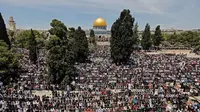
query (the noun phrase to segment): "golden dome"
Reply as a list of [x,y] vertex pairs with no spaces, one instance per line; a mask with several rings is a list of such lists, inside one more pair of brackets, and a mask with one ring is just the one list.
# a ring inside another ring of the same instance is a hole
[[107,27],[107,25],[105,19],[101,18],[98,18],[94,21],[93,26],[96,27]]

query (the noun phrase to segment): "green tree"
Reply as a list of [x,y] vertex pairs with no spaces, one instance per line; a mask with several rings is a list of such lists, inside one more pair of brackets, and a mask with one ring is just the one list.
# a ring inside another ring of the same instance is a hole
[[52,28],[49,31],[51,35],[53,35],[47,43],[47,47],[48,53],[47,57],[48,73],[50,77],[50,81],[55,84],[59,84],[63,87],[64,87],[69,84],[73,79],[74,81],[74,77],[77,76],[74,65],[75,61],[74,49],[72,49],[75,42],[75,29],[73,28],[69,28],[69,31],[68,31],[66,26],[61,21],[54,19],[51,23]]
[[51,23],[50,24],[52,27],[49,31],[51,35],[55,35],[60,38],[63,39],[63,38],[67,38],[67,27],[64,25],[65,24],[60,21],[56,19],[53,19]]
[[93,28],[90,32],[90,37],[95,37],[95,34]]
[[75,61],[73,52],[65,45],[63,45],[63,40],[56,36],[52,36],[48,42],[47,45],[48,54],[47,57],[48,73],[50,77],[50,81],[54,84],[59,84],[63,87],[64,87],[72,81],[76,75],[75,69],[74,67],[74,63]]
[[186,31],[182,33],[181,33],[179,37],[179,39],[180,39],[182,44],[185,45],[189,45],[189,47],[193,47],[193,48],[199,45],[200,35],[199,36],[198,32]]
[[94,30],[91,30],[90,32],[89,43],[96,44],[95,37],[95,35]]
[[134,41],[135,46],[138,46],[140,43],[138,31],[138,24],[137,22],[134,26],[133,34],[134,33],[133,35],[134,39]]
[[15,39],[14,38],[15,32],[11,30],[8,30],[8,34],[10,39],[11,44],[13,44]]
[[75,37],[75,40],[73,50],[75,54],[76,60],[78,62],[82,63],[86,61],[89,54],[88,41],[86,37],[86,36],[85,32],[80,28],[82,27],[78,27],[78,28],[75,32],[74,39]]
[[[40,48],[44,48],[45,46],[46,40],[43,38],[35,38],[37,45],[38,51]],[[43,35],[42,34],[42,36],[43,36]]]
[[71,39],[72,38],[73,40],[75,32],[75,28],[71,27],[70,29],[69,27],[69,33],[68,37]]
[[11,44],[9,39],[8,36],[5,24],[2,16],[0,12],[0,40],[4,40],[2,41],[6,42],[6,45],[7,43],[9,50],[11,48]]
[[37,63],[37,42],[36,42],[34,33],[32,29],[31,28],[31,33],[29,39],[29,57],[32,63],[35,64]]
[[200,45],[200,34],[198,32],[186,31],[184,32],[183,32],[179,34],[174,33],[174,34],[169,35],[167,39],[165,40],[167,41],[174,46],[179,47],[179,46],[195,48],[196,46]]
[[[15,42],[15,43],[17,47],[24,48],[28,49],[29,47],[29,39],[31,34],[31,30],[25,30],[18,33],[20,34],[16,35]],[[33,30],[34,36],[35,34],[35,39],[38,44],[39,49],[40,47],[44,47],[45,43],[45,38],[43,34],[39,33],[39,31],[35,30]]]
[[147,23],[145,27],[145,29],[142,35],[141,46],[142,46],[144,50],[149,50],[152,45],[151,34],[150,29],[150,25]]
[[178,36],[177,35],[176,33],[169,35],[166,41],[167,41],[172,45],[174,45],[177,41]]
[[70,29],[69,27],[68,36],[68,43],[69,47],[72,47],[69,49],[73,49],[73,45],[75,41],[74,34],[75,36],[75,28],[71,27]]
[[15,33],[14,31],[10,30],[8,30],[8,33],[11,38],[13,38]]
[[90,31],[89,44],[89,50],[90,52],[94,52],[96,48],[97,44],[95,37],[95,35],[94,30],[92,30]]
[[112,58],[114,63],[119,64],[124,64],[128,61],[133,50],[134,41],[133,28],[135,19],[131,15],[129,10],[125,10],[125,8],[121,13],[119,18],[114,22],[111,28],[111,37],[110,41],[111,53],[111,58]]
[[5,84],[9,84],[12,79],[14,79],[12,80],[16,79],[18,70],[18,59],[16,54],[12,52],[14,51],[11,49],[12,50],[8,50],[8,46],[4,41],[0,40],[0,81],[4,83]]
[[161,32],[160,25],[158,25],[155,30],[155,33],[152,39],[154,47],[155,46],[159,46],[163,40],[162,33]]
[[163,33],[162,32],[162,36],[165,41],[169,38],[169,34]]
[[199,54],[200,52],[200,45],[199,45],[197,46],[193,49],[193,51],[194,53]]
[[25,31],[21,31],[16,37],[15,42],[18,47],[23,48],[28,48],[28,43],[30,32],[29,30],[23,30]]

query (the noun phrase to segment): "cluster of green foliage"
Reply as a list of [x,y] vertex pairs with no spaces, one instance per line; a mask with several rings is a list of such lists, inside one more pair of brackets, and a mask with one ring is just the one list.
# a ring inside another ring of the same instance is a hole
[[121,13],[120,17],[114,22],[111,28],[111,37],[110,41],[111,53],[111,58],[112,58],[114,63],[119,64],[126,64],[129,59],[131,54],[136,47],[137,49],[140,44],[144,50],[148,50],[153,46],[159,46],[163,40],[163,37],[159,26],[156,27],[155,33],[156,34],[152,35],[150,29],[150,25],[147,23],[144,31],[142,35],[142,38],[140,42],[139,38],[138,31],[138,26],[137,22],[134,26],[134,22],[135,20],[131,15],[129,10],[123,10]]
[[173,46],[180,46],[194,48],[199,45],[200,45],[200,34],[198,32],[186,31],[185,32],[178,34],[175,33],[170,35],[167,35],[166,41],[168,42]]
[[91,30],[90,32],[89,43],[91,43],[96,44],[95,37],[94,30]]
[[145,27],[145,29],[142,35],[141,46],[142,46],[144,50],[149,50],[151,47],[156,46],[160,46],[162,42],[163,40],[164,42],[164,40],[160,27],[160,25],[157,26],[155,30],[155,33],[153,34],[151,34],[150,27],[151,26],[147,23]]
[[8,84],[17,77],[18,69],[18,55],[14,53],[13,54],[13,49],[10,49],[9,51],[8,46],[4,41],[0,40],[0,81],[4,83],[4,84]]
[[2,84],[9,84],[12,80],[13,82],[15,78],[16,79],[18,71],[18,56],[14,53],[14,49],[11,49],[11,44],[9,39],[8,36],[7,32],[2,15],[1,14],[0,12],[0,81],[4,83]]
[[135,19],[131,15],[129,10],[123,10],[120,15],[120,16],[113,24],[111,28],[111,37],[110,41],[111,53],[111,58],[112,58],[114,63],[119,64],[124,64],[128,61],[133,50],[133,46],[135,42],[134,41],[134,37],[133,28]]
[[165,33],[162,33],[163,40],[166,41],[169,35]]
[[87,58],[89,52],[88,47],[88,43],[85,32],[79,26],[76,30],[73,28],[69,28],[69,31],[67,28],[61,21],[54,19],[51,23],[52,28],[49,31],[51,34],[52,35],[48,41],[46,47],[48,51],[47,61],[48,69],[48,73],[50,77],[50,81],[54,84],[58,84],[62,86],[62,87],[66,87],[67,84],[70,84],[73,79],[77,76],[76,71],[74,66],[75,64],[75,62],[84,62],[88,59]]
[[51,35],[55,35],[60,38],[63,39],[67,37],[67,27],[64,25],[65,24],[60,21],[56,19],[53,19],[51,23],[50,24],[52,27],[49,31]]
[[35,39],[35,36],[32,29],[31,28],[31,32],[29,40],[29,57],[32,63],[35,64],[36,64],[37,60],[37,56],[38,52],[37,47],[37,43]]
[[74,48],[73,47],[74,41],[75,43],[75,37],[74,39],[76,29],[72,27],[70,29],[69,27],[68,34],[67,38],[68,36],[67,40],[68,38],[68,43],[69,47],[72,47],[70,49]]
[[96,40],[94,30],[92,30],[90,31],[89,44],[89,48],[90,52],[94,52],[96,48],[97,43]]
[[2,16],[0,12],[0,40],[4,40],[2,41],[6,42],[7,46],[8,44],[9,50],[11,48],[11,44],[9,39],[8,36],[5,24]]
[[7,32],[9,36],[11,43],[12,45],[14,41],[14,38],[15,32],[11,30],[7,30],[9,31]]
[[49,52],[47,57],[48,73],[50,77],[50,81],[54,84],[59,84],[63,86],[63,87],[70,83],[73,78],[76,74],[75,73],[74,63],[75,61],[73,52],[68,48],[68,46],[63,43],[63,40],[56,36],[52,36],[48,42],[47,47],[47,49]]
[[[14,43],[16,46],[17,47],[21,48],[25,48],[28,49],[29,47],[29,41],[31,37],[31,30],[25,30],[23,31],[22,31],[17,35],[13,38],[15,38]],[[35,39],[37,43],[37,47],[40,48],[45,47],[45,43],[46,43],[44,35],[39,33],[37,30],[33,30],[33,34],[35,35]]]
[[136,48],[137,50],[137,48],[140,44],[139,36],[138,31],[138,24],[137,22],[134,26],[133,34],[134,44],[135,45],[134,48]]
[[48,51],[49,52],[47,57],[48,73],[50,77],[50,81],[54,84],[67,84],[71,83],[69,81],[70,76],[72,76],[74,75],[68,72],[72,71],[74,72],[73,68],[75,67],[73,66],[74,60],[74,54],[71,53],[68,46],[67,38],[67,27],[60,21],[55,19],[53,20],[52,21],[50,25],[53,27],[48,31],[54,36],[51,36],[46,46]]
[[160,27],[160,25],[158,25],[155,30],[155,34],[153,36],[152,41],[154,46],[159,46],[164,39],[163,38],[162,33]]
[[75,54],[76,61],[81,63],[86,62],[87,58],[89,54],[88,41],[86,37],[86,36],[85,32],[80,28],[82,27],[78,27],[78,28],[75,32],[74,39],[75,37],[74,47],[73,45],[73,50]]
[[199,45],[197,46],[193,49],[193,51],[194,53],[199,54],[200,54],[200,45]]
[[160,27],[161,26],[157,26],[155,30],[155,33],[153,34],[150,33],[150,26],[147,24],[143,33],[142,37],[141,44],[144,50],[148,50],[153,46],[159,46],[161,45],[165,47],[183,47],[194,48],[200,45],[200,33],[196,32],[188,31],[183,32],[179,34],[178,35],[175,31],[174,34],[170,34],[162,33]]
[[149,50],[149,49],[152,45],[151,33],[150,29],[150,25],[147,23],[145,27],[145,29],[142,35],[141,46],[142,46],[144,50]]

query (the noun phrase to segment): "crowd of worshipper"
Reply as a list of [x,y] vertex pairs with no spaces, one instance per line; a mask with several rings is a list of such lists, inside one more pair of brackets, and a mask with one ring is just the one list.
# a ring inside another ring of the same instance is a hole
[[[46,50],[40,51],[38,58],[38,64],[34,65],[30,63],[27,50],[22,49],[20,52],[24,55],[20,62],[23,70],[20,74],[20,77],[18,83],[14,83],[7,86],[2,86],[0,92],[0,111],[4,112],[200,112],[200,105],[198,97],[200,94],[200,59],[196,58],[189,58],[184,54],[174,55],[176,54],[147,54],[143,52],[133,52],[130,61],[127,65],[116,65],[112,63],[108,46],[99,46],[96,51],[89,56],[91,63],[84,63],[75,65],[79,75],[73,82],[74,90],[70,89],[70,86],[66,86],[66,90],[61,90],[58,85],[53,85],[48,82],[47,77],[47,69],[45,61]],[[42,96],[33,94],[33,91],[43,91],[46,90],[52,92],[51,96],[43,95]]]

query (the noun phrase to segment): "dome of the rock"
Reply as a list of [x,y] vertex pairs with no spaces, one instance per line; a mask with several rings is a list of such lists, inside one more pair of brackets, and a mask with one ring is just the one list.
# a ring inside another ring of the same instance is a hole
[[101,18],[98,18],[94,21],[93,26],[94,27],[107,27],[107,25],[105,19]]

